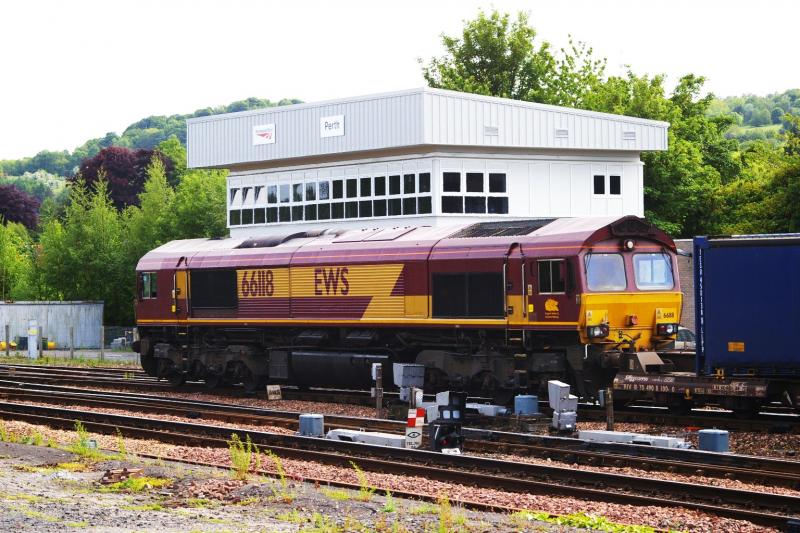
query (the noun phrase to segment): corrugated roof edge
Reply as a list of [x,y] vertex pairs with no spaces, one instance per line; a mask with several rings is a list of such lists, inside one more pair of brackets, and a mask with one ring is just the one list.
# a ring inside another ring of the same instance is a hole
[[553,105],[470,93],[425,87],[411,89],[313,102],[263,108],[252,110],[190,118],[186,120],[187,124],[224,120],[267,113],[280,113],[309,108],[366,101],[417,94],[436,94],[444,96],[454,96],[463,99],[503,104],[526,108],[552,111],[581,116],[604,118],[637,124],[659,125],[666,128],[670,126],[669,122],[641,118]]

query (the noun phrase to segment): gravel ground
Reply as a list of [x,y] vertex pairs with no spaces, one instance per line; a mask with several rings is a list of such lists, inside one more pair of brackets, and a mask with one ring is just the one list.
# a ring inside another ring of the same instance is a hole
[[[643,524],[666,529],[705,532],[729,531],[736,532],[753,532],[766,530],[746,522],[724,519],[684,509],[653,507],[637,507],[586,501],[571,498],[512,493],[437,482],[416,477],[374,473],[367,473],[368,482],[380,490],[403,491],[440,497],[444,495],[453,500],[474,501],[559,514],[582,512],[603,516],[615,522]],[[289,479],[288,492],[306,494],[313,485],[302,483],[303,480],[321,480],[358,483],[356,472],[352,469],[317,464],[312,462],[284,459],[281,463]],[[174,446],[146,440],[124,439],[127,452],[156,455],[164,459],[188,459],[220,464],[229,464],[228,450]],[[185,482],[183,497],[231,501],[249,501],[260,490],[272,493],[275,482],[259,489],[249,489],[240,495],[236,490],[245,488],[227,478],[223,482]],[[16,421],[7,421],[5,429],[17,435],[31,435],[36,431],[46,439],[66,443],[75,439],[74,432],[48,429]],[[343,501],[323,495],[329,500],[322,508],[310,503],[301,505],[298,497],[285,509],[297,509],[302,516],[313,517],[313,512],[319,507],[327,513],[331,505],[339,512],[330,520],[338,520],[341,525],[351,512],[350,508],[340,509],[353,498]],[[473,531],[518,531],[518,524],[510,525],[508,516],[477,512]],[[405,521],[407,515],[420,521],[403,527],[410,531],[424,531],[437,516],[421,517],[412,510],[400,514]],[[105,449],[117,449],[117,437],[97,435],[98,444]],[[372,509],[364,513],[375,521],[384,516]],[[276,469],[275,464],[264,458],[264,469],[273,473]],[[362,509],[364,502],[352,501],[356,509]],[[472,520],[472,515],[464,511],[458,511],[467,516],[464,520]],[[268,531],[282,531],[266,525]],[[363,520],[358,514],[356,520]],[[377,499],[375,505],[381,505]]]
[[[649,471],[627,467],[601,467],[575,464],[567,465],[573,469],[610,472],[647,478],[652,478],[684,482],[700,483],[708,485],[760,492],[789,495],[800,496],[800,491],[782,487],[753,484],[729,479],[701,476],[692,476],[667,472]],[[240,429],[248,429],[256,431],[263,431],[289,435],[294,435],[295,431],[283,427],[264,425],[240,424],[233,425],[218,421],[210,421],[216,425],[227,426],[233,430]],[[499,454],[477,454],[515,462],[524,462],[534,464],[564,466],[564,464],[556,461],[526,456]],[[108,414],[130,415],[129,411],[124,410],[98,407],[89,407],[77,405],[65,405],[60,407],[67,409],[86,410]],[[196,423],[197,420],[173,415],[163,414],[158,415],[148,414],[147,417],[181,422]],[[48,406],[49,404],[37,402],[18,402],[33,405],[41,405]]]

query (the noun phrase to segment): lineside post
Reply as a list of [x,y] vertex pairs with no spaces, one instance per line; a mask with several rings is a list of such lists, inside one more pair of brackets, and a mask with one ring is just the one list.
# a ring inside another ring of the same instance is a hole
[[44,345],[43,338],[44,340],[43,332],[41,329],[39,332],[38,357],[40,360],[43,356]]
[[607,431],[614,431],[614,412],[613,391],[613,387],[606,388],[605,401],[606,413]]
[[6,357],[10,357],[10,326],[9,324],[5,324],[5,353]]
[[101,325],[100,330],[100,361],[104,361],[104,338],[105,340],[104,331],[104,326]]
[[382,374],[382,364],[376,364],[375,367],[375,381],[376,385],[375,389],[376,407],[376,418],[383,419],[383,397]]
[[74,359],[74,326],[70,326],[69,331],[69,345],[70,359]]

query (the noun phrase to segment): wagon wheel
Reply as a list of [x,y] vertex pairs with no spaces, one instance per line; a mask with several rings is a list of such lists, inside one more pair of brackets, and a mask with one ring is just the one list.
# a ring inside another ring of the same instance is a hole
[[167,378],[169,383],[174,387],[179,387],[185,383],[186,379],[186,375],[183,372],[175,371],[171,372]]
[[149,355],[141,356],[141,364],[142,368],[147,375],[153,377],[158,376],[158,364],[155,358]]
[[242,383],[245,393],[250,394],[256,393],[264,388],[266,383],[266,380],[264,376],[257,375],[248,368],[243,372],[242,379]]

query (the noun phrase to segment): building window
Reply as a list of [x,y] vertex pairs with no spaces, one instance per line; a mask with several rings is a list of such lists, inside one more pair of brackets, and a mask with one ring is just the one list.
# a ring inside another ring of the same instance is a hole
[[619,175],[610,175],[609,193],[612,195],[621,195],[621,180]]
[[329,220],[331,217],[331,213],[330,204],[320,204],[318,207],[318,220]]
[[293,193],[292,197],[294,202],[303,202],[303,183],[298,183],[292,185]]
[[412,197],[403,198],[403,215],[411,215],[416,214],[416,198]]
[[330,200],[330,185],[328,181],[320,181],[319,184],[319,200]]
[[539,278],[538,289],[539,294],[564,294],[566,289],[566,261],[562,259],[554,260],[542,260],[538,261],[538,276]]
[[281,206],[279,209],[279,214],[280,222],[287,222],[291,221],[290,210],[289,206]]
[[307,182],[305,186],[305,201],[312,201],[316,200],[316,182]]
[[258,208],[254,210],[254,223],[257,224],[263,224],[266,222],[265,209],[266,208]]
[[342,202],[332,203],[331,205],[332,219],[340,219],[344,218],[344,205]]
[[157,298],[157,272],[143,272],[140,274],[141,286],[141,290],[140,295],[141,299],[152,299]]
[[359,214],[361,218],[373,217],[372,210],[372,202],[369,200],[359,201]]
[[594,175],[593,191],[595,195],[605,195],[605,175]]
[[443,192],[461,192],[461,177],[460,173],[456,172],[443,172]]
[[346,194],[347,198],[354,198],[358,196],[358,184],[357,179],[353,178],[354,179],[346,179]]
[[463,205],[463,197],[459,196],[442,196],[442,213],[463,213],[464,210]]
[[333,199],[339,199],[343,198],[343,180],[333,180]]
[[267,211],[266,216],[267,214],[267,223],[273,223],[278,222],[278,208],[274,207],[270,207],[265,211]]
[[386,179],[383,175],[379,177],[375,177],[374,181],[375,189],[375,193],[374,191],[375,196],[386,196]]
[[482,214],[486,213],[486,198],[481,196],[466,196],[465,199],[465,212],[475,214]]
[[419,193],[431,193],[431,184],[430,173],[427,172],[419,174]]
[[251,191],[252,187],[244,187],[242,190],[242,203],[244,203],[246,201],[250,191]]
[[253,223],[253,210],[251,209],[245,209],[241,211],[241,224],[244,225],[248,225]]
[[405,174],[403,177],[404,186],[403,189],[404,194],[411,194],[415,193],[415,180],[416,178],[415,174]]
[[239,189],[238,188],[234,188],[229,190],[229,202],[232,206],[233,205],[239,191]]
[[256,186],[254,190],[254,203],[257,203],[261,194],[261,193],[264,188],[264,186]]
[[305,208],[305,220],[316,220],[317,218],[317,206],[315,205],[306,205]]
[[468,172],[466,175],[466,192],[470,192],[477,193],[484,192],[483,173],[476,173]]
[[398,197],[398,199],[389,199],[389,216],[396,216],[402,214],[401,207],[401,201]]
[[400,195],[400,175],[393,175],[389,177],[389,195]]
[[430,196],[427,196],[418,198],[418,214],[430,214],[432,211],[432,202]]
[[267,187],[267,200],[268,204],[272,204],[277,203],[277,187],[276,185],[272,185]]
[[284,184],[280,185],[280,202],[283,203],[288,203],[290,200],[290,186],[287,184]]
[[373,200],[373,216],[377,217],[381,217],[386,216],[387,212],[387,200]]
[[233,226],[240,225],[241,223],[241,211],[239,210],[231,210],[229,214],[229,225]]
[[368,197],[372,196],[371,185],[371,178],[368,177],[360,179],[360,197]]
[[358,203],[354,201],[352,202],[346,202],[345,207],[345,218],[358,218]]
[[509,210],[508,197],[491,197],[491,195],[488,199],[488,214],[508,214]]
[[489,193],[506,193],[506,174],[502,173],[489,173]]
[[293,205],[292,208],[292,221],[302,221],[303,219],[303,206],[301,205]]

